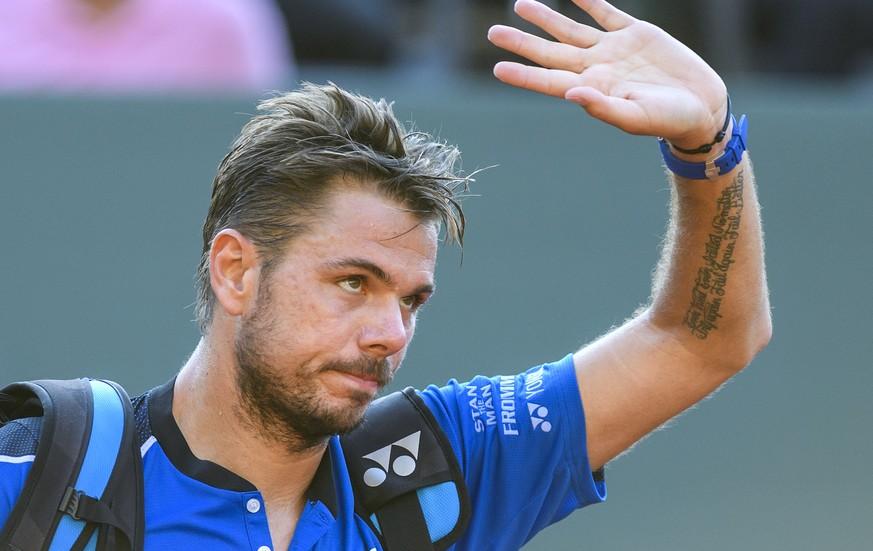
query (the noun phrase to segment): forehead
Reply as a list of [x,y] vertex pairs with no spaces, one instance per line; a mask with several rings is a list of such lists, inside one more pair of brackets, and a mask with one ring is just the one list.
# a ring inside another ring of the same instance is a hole
[[433,274],[438,246],[439,224],[435,221],[425,221],[393,201],[358,186],[343,186],[332,193],[305,233],[291,242],[291,255],[309,255],[335,257],[364,256],[388,265],[395,264],[394,269],[425,271]]

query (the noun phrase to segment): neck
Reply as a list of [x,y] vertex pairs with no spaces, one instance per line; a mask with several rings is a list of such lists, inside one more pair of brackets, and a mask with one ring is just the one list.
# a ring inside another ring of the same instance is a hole
[[177,377],[174,388],[173,415],[193,454],[199,458],[213,462],[246,479],[259,489],[267,504],[296,511],[295,520],[302,510],[306,494],[327,446],[298,453],[291,452],[284,446],[266,439],[252,428],[252,423],[240,418],[238,412],[242,410],[234,373],[235,359],[229,351],[222,351],[204,337]]

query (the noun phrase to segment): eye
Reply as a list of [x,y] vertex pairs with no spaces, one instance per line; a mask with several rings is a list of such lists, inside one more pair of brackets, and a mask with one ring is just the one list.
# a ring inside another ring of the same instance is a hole
[[363,289],[363,278],[356,276],[351,276],[343,279],[338,282],[339,286],[346,291],[352,293],[361,293]]
[[403,308],[409,311],[415,311],[419,309],[427,300],[418,295],[411,295],[406,297],[401,298],[400,303]]

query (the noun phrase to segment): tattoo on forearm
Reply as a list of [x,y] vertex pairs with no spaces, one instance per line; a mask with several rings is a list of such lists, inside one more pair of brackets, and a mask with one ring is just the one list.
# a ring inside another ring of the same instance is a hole
[[683,323],[691,329],[692,334],[701,339],[706,339],[711,331],[718,329],[718,321],[722,316],[720,311],[725,294],[729,268],[735,262],[733,255],[739,233],[740,222],[743,206],[744,171],[740,170],[730,186],[725,189],[717,201],[717,213],[712,220],[712,228],[705,245],[704,264],[699,270],[692,289],[692,297],[691,304],[685,315]]

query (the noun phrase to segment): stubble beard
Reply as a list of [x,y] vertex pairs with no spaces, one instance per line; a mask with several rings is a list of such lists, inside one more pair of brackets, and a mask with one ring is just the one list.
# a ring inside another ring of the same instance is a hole
[[[264,297],[250,318],[245,320],[234,345],[237,363],[236,381],[239,398],[237,416],[263,438],[285,447],[289,453],[301,453],[322,447],[332,435],[348,432],[359,425],[372,398],[371,394],[363,390],[350,392],[345,400],[328,402],[323,395],[318,376],[325,371],[337,371],[375,380],[379,390],[388,385],[393,377],[393,372],[388,361],[364,356],[352,361],[336,359],[316,365],[309,363],[291,367],[285,366],[279,371],[265,353],[273,325],[268,304],[270,298]],[[279,341],[274,339],[272,343],[277,347]]]

